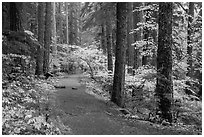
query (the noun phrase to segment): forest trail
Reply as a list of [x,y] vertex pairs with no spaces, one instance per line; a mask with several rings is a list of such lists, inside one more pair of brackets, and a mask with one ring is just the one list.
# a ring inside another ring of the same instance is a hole
[[80,78],[84,75],[75,74],[77,75],[70,75],[66,77],[59,80],[59,84],[66,87],[57,90],[56,99],[59,105],[59,109],[66,113],[61,119],[64,125],[70,127],[72,134],[79,135],[120,135],[124,134],[129,135],[144,135],[165,134],[186,134],[183,133],[165,129],[158,129],[152,126],[147,122],[137,120],[131,121],[126,119],[119,116],[122,113],[112,106],[101,99],[96,98],[96,97],[85,92],[87,86],[80,84]]

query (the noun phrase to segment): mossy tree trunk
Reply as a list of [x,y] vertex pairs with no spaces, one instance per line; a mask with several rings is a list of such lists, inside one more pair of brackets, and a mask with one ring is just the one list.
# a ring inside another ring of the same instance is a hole
[[158,24],[159,28],[158,37],[158,41],[157,60],[157,73],[158,75],[156,87],[155,94],[158,99],[158,107],[161,112],[161,116],[162,118],[167,120],[172,123],[172,116],[171,112],[173,100],[173,93],[172,74],[172,25],[173,7],[173,3],[169,2],[162,2],[160,3],[159,4],[159,19]]

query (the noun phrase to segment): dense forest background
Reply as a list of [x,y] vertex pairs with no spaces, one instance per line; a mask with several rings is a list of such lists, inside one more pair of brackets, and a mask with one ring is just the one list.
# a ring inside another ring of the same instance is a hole
[[2,2],[2,97],[3,95],[2,110],[2,128],[3,134],[63,134],[62,130],[59,126],[59,121],[47,121],[50,113],[57,113],[54,103],[54,80],[47,78],[63,76],[65,74],[82,73],[91,79],[87,84],[88,88],[98,94],[110,100],[126,110],[129,114],[138,114],[139,119],[143,119],[164,125],[169,125],[182,123],[187,128],[200,131],[202,130],[202,2],[167,2],[162,3],[154,2],[126,2],[122,3],[102,2],[18,2]]

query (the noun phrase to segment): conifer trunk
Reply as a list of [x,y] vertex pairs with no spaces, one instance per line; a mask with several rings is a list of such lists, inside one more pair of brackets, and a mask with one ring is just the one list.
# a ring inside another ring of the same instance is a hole
[[172,74],[172,25],[173,7],[173,3],[171,2],[162,2],[160,3],[159,4],[159,20],[158,24],[159,28],[158,41],[157,60],[157,73],[158,75],[156,87],[155,94],[158,99],[158,107],[161,112],[161,118],[166,119],[170,122],[172,122],[172,116],[171,112],[173,100],[173,93]]
[[38,5],[38,40],[40,44],[41,45],[37,48],[37,52],[36,67],[36,75],[42,75],[43,73],[43,62],[44,50],[43,46],[44,48],[44,33],[45,27],[44,20],[45,22],[44,18],[45,6],[43,5],[46,5],[42,2],[39,2]]
[[134,46],[132,46],[134,40],[133,33],[131,33],[133,29],[133,4],[134,3],[130,2],[128,4],[128,12],[127,27],[127,44],[128,48],[127,49],[127,60],[128,70],[127,70],[129,74],[133,74],[134,57]]
[[113,89],[111,97],[111,101],[112,101],[121,107],[124,107],[124,90],[125,72],[125,64],[126,50],[126,46],[127,28],[127,7],[128,3],[126,2],[118,2],[117,5],[116,15],[117,17],[117,24],[116,43],[116,54],[115,67],[113,85]]
[[112,31],[111,22],[110,23],[111,19],[109,18],[110,16],[109,17],[109,12],[107,9],[106,14],[107,12],[106,16],[107,14],[106,25],[106,32],[107,46],[107,51],[108,65],[108,71],[112,71],[111,72],[113,71],[113,67],[112,54],[112,34],[111,36]]
[[44,55],[43,70],[44,74],[48,72],[49,70],[49,60],[50,50],[51,38],[52,30],[51,32],[52,24],[51,20],[52,14],[52,9],[51,11],[52,7],[51,2],[47,2],[46,5],[46,9],[45,22],[45,26],[44,41],[44,50],[45,48]]

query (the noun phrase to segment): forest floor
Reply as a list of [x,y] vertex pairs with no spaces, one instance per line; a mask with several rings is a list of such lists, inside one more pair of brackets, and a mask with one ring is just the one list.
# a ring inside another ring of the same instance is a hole
[[129,119],[125,118],[120,110],[120,108],[113,104],[97,96],[86,93],[86,85],[80,83],[80,79],[84,76],[81,74],[76,74],[74,75],[70,75],[66,77],[59,79],[58,84],[63,88],[58,88],[56,94],[56,102],[58,106],[62,113],[58,116],[65,128],[69,128],[62,134],[86,135],[159,135],[192,134],[186,131],[181,131],[175,130],[165,126],[157,125],[147,121],[133,119]]

